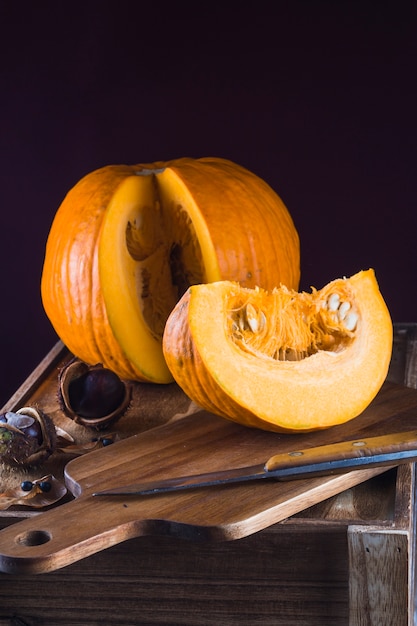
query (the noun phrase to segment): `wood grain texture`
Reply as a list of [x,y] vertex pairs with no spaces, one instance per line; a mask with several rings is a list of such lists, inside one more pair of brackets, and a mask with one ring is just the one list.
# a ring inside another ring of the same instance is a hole
[[[0,626],[16,626],[15,616],[29,625],[52,624],[59,626],[78,626],[112,624],[119,626],[157,625],[168,626],[251,626],[258,623],[267,626],[347,626],[349,617],[349,583],[347,526],[353,515],[357,524],[369,524],[368,514],[377,515],[376,506],[366,509],[366,499],[375,492],[384,494],[384,485],[389,496],[380,510],[381,518],[373,521],[395,527],[397,519],[405,510],[402,504],[397,508],[395,489],[397,470],[392,470],[348,490],[351,502],[363,501],[356,509],[345,508],[345,519],[329,520],[314,515],[314,506],[302,517],[290,518],[251,536],[230,542],[199,542],[170,537],[142,537],[122,543],[62,569],[40,575],[24,574],[15,575],[0,574],[1,590]],[[366,515],[362,521],[358,515],[361,511]],[[0,519],[0,525],[7,523],[6,518]],[[384,518],[387,509],[390,517]]]
[[346,527],[328,524],[325,528],[296,526],[282,528],[278,525],[254,535],[234,542],[205,543],[162,537],[141,537],[113,547],[53,573],[41,575],[1,575],[1,601],[0,616],[8,626],[12,626],[11,615],[18,615],[31,626],[47,625],[62,626],[99,626],[111,624],[117,626],[244,626],[346,626],[348,622],[348,579]]
[[[365,412],[353,421],[330,429],[296,435],[278,434],[244,427],[202,411],[188,415],[189,402],[174,385],[168,387],[140,386],[142,404],[136,398],[128,416],[120,421],[120,430],[124,438],[116,444],[67,462],[64,471],[67,485],[77,499],[60,505],[36,518],[27,518],[15,526],[0,532],[0,570],[10,573],[45,572],[60,568],[131,538],[149,534],[200,540],[235,540],[259,531],[346,490],[383,472],[388,468],[352,471],[342,475],[284,482],[264,481],[260,484],[250,483],[141,498],[94,498],[91,494],[95,491],[138,481],[153,480],[261,463],[275,453],[409,429],[416,427],[417,391],[388,382]],[[55,420],[64,420],[56,399],[56,372],[59,368],[54,354],[39,390],[30,385],[33,400],[52,411]],[[146,428],[141,417],[148,411],[148,421],[156,413],[161,423],[153,428]],[[135,427],[144,431],[131,434]]]
[[382,624],[395,624],[395,626],[410,626],[408,609],[409,605],[408,589],[409,577],[409,535],[407,531],[402,531],[368,527],[359,527],[350,526],[348,533],[349,556],[350,570],[350,626],[378,626]]
[[[40,518],[24,520],[15,526],[0,532],[0,570],[11,573],[51,571],[136,536],[153,534],[204,540],[233,540],[252,534],[376,475],[387,468],[355,471],[340,475],[284,482],[264,481],[260,484],[239,484],[140,498],[95,498],[90,494],[101,488],[109,488],[135,481],[190,474],[253,463],[260,463],[279,449],[283,451],[310,444],[328,443],[331,436],[340,439],[352,437],[352,425],[305,435],[289,436],[249,429],[204,412],[200,412],[167,425],[155,428],[69,462],[65,469],[67,484],[77,499],[43,513]],[[362,436],[382,427],[377,418],[382,413],[393,429],[398,418],[398,388],[388,384],[373,408],[354,422]],[[409,389],[408,402],[400,410],[402,424],[409,411],[414,415],[417,405],[417,393]]]
[[[383,587],[362,588],[356,592],[355,569],[349,570],[348,550],[365,546],[354,534],[369,530],[394,542],[397,534],[408,549],[407,577],[404,581],[405,561],[384,548],[384,563],[392,569],[382,571],[385,593],[397,592],[398,571],[401,578],[400,600],[384,597],[385,607],[404,617],[408,602],[408,626],[414,626],[415,580],[415,464],[406,464],[365,480],[357,471],[359,482],[320,502],[313,501],[298,513],[261,531],[234,541],[195,541],[191,533],[188,541],[177,534],[179,526],[171,525],[171,534],[163,536],[143,536],[119,543],[66,566],[40,576],[29,571],[17,574],[0,573],[0,626],[55,624],[61,626],[81,626],[107,623],[123,626],[143,625],[190,626],[230,625],[251,626],[258,623],[267,626],[345,626],[358,626],[354,620],[369,618],[365,625],[403,624],[396,621],[386,622],[375,603],[371,615],[369,597],[375,598]],[[173,418],[180,422],[189,410],[189,402],[176,390],[170,398],[160,398],[154,389],[145,386],[128,415],[117,424],[121,439],[142,434],[148,427],[169,425]],[[357,427],[365,433],[369,427],[376,434],[384,434],[389,429],[408,429],[414,427],[417,413],[410,395],[403,387],[387,385]],[[24,401],[39,403],[59,422],[67,424],[56,403],[56,376],[62,361],[45,358],[46,376],[39,372],[23,390]],[[23,518],[32,523],[31,528],[40,528],[45,515],[26,510],[14,510],[0,514],[0,527],[18,529]],[[412,354],[394,361],[389,382],[398,383],[410,378]],[[358,571],[366,574],[366,552],[354,554]],[[386,404],[386,391],[396,406],[394,418]],[[7,406],[15,409],[20,402],[18,392]],[[318,434],[304,442],[315,446],[322,435]],[[66,520],[65,529],[77,523],[77,518]],[[353,433],[336,432],[338,440]],[[415,332],[408,326],[400,332]],[[79,482],[87,489],[80,472]],[[402,350],[409,344],[401,340]]]

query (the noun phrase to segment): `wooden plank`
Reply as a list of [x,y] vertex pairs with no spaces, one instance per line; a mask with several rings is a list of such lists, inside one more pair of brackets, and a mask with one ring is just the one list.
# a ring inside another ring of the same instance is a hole
[[348,544],[350,575],[350,617],[349,626],[379,626],[383,624],[399,626],[411,626],[409,619],[409,599],[408,595],[409,573],[409,556],[410,532],[377,528],[350,526],[348,530]]
[[[350,626],[378,626],[382,624],[395,624],[395,626],[415,626],[417,621],[416,580],[417,569],[416,546],[416,484],[416,463],[400,466],[397,471],[395,506],[391,527],[351,525],[348,529],[348,537],[350,572],[349,592],[350,598]],[[417,388],[417,323],[396,325],[394,337],[394,347],[388,380],[395,382],[402,382],[410,388]]]
[[[348,523],[352,534],[356,532],[352,520],[363,528],[388,529],[394,534],[399,530],[402,538],[414,517],[413,546],[415,541],[415,516],[409,516],[413,509],[409,493],[412,489],[411,466],[406,465],[351,488],[284,521],[254,535],[232,542],[210,543],[178,540],[174,537],[141,537],[115,546],[67,567],[45,575],[19,574],[0,574],[1,591],[0,625],[47,623],[65,626],[79,626],[109,623],[121,626],[142,625],[187,626],[234,625],[261,623],[266,626],[346,626],[349,618]],[[188,405],[178,397],[167,405],[145,385],[143,397],[137,398],[137,403],[146,408],[143,426],[134,423],[135,415],[129,415],[120,424],[121,435],[125,436],[168,421],[174,409],[186,414]],[[7,405],[9,410],[31,401],[46,405],[60,419],[59,412],[49,399],[56,396],[56,372],[60,364],[45,358],[45,377],[40,368],[30,384],[24,385]],[[43,513],[9,511],[1,515],[1,526],[9,524],[14,515],[42,519]],[[405,370],[410,374],[410,358],[402,359],[392,382],[403,382]],[[400,393],[398,399],[399,421],[414,417],[406,411],[407,399]],[[396,618],[389,623],[383,614],[378,624],[403,626]],[[387,593],[396,588],[394,580],[388,580],[385,586]],[[363,617],[364,609],[352,603],[352,610]],[[411,610],[408,624],[414,624]],[[409,570],[414,572],[410,558]]]
[[395,509],[390,528],[370,525],[349,525],[348,530],[348,544],[350,575],[349,587],[350,605],[350,626],[378,626],[385,623],[397,626],[415,626],[416,542],[415,534],[416,526],[416,464],[412,463],[401,466],[397,470]]
[[[69,462],[65,467],[66,484],[81,501],[67,503],[41,514],[42,523],[26,518],[17,528],[0,531],[1,568],[9,571],[50,571],[132,537],[151,532],[155,534],[182,534],[208,540],[233,540],[258,531],[383,472],[386,468],[349,472],[343,475],[279,483],[247,484],[212,488],[201,493],[197,491],[153,498],[149,500],[135,499],[126,503],[93,498],[90,492],[132,482],[172,477],[264,462],[273,454],[355,438],[362,438],[415,427],[417,392],[388,382],[367,410],[352,422],[324,431],[294,435],[286,435],[247,428],[202,411],[193,415],[177,412],[185,396],[175,387],[154,390],[155,386],[138,385],[135,393],[153,395],[152,402],[142,402],[135,396],[128,414],[116,425],[125,438],[118,443]],[[65,419],[57,398],[56,387],[57,366],[51,367],[48,360],[49,375],[43,380],[40,395],[36,389],[30,397],[56,421]],[[169,407],[165,417],[169,422],[128,437],[129,429],[142,428],[140,421],[145,410],[160,417],[162,406]],[[68,532],[68,524],[71,516],[81,521]],[[48,464],[41,467],[44,474]]]
[[348,621],[348,587],[346,528],[327,524],[325,528],[268,529],[257,534],[234,542],[198,542],[168,538],[142,537],[116,546],[51,574],[14,576],[1,573],[1,601],[0,614],[7,625],[14,624],[12,616],[18,616],[25,624],[50,624],[56,626],[100,626],[109,624],[120,626],[256,626],[346,626]]

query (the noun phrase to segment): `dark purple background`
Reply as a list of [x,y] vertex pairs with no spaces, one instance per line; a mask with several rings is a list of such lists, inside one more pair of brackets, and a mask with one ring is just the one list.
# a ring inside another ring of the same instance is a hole
[[282,196],[299,230],[302,247],[302,288],[319,287],[334,278],[373,266],[394,321],[417,321],[416,270],[417,221],[416,198],[416,3],[308,1],[233,3],[189,3],[139,2],[46,2],[0,3],[1,223],[1,354],[0,405],[7,399],[57,340],[41,306],[39,286],[45,243],[53,215],[68,189],[90,170],[112,163],[137,163],[186,156],[220,156],[236,161],[264,178]]

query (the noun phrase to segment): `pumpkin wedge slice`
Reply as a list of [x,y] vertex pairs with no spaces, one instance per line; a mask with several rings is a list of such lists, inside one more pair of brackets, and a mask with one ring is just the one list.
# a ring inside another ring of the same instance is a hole
[[351,420],[363,411],[377,394],[387,375],[392,349],[392,324],[389,312],[378,286],[373,269],[368,269],[351,277],[334,280],[320,290],[313,289],[311,293],[301,293],[282,287],[270,291],[244,288],[235,282],[225,281],[192,286],[177,304],[167,321],[163,339],[163,348],[166,361],[175,379],[189,397],[204,409],[247,426],[280,432],[306,432],[330,427]]
[[259,177],[237,164],[220,158],[185,159],[129,166],[107,166],[85,176],[68,193],[58,210],[49,233],[42,276],[41,292],[45,310],[59,337],[74,355],[89,364],[101,363],[125,379],[163,383],[173,382],[172,375],[165,362],[162,350],[162,337],[167,316],[190,285],[230,279],[250,288],[258,284],[267,289],[281,282],[297,289],[300,274],[298,235],[289,212],[277,194]]

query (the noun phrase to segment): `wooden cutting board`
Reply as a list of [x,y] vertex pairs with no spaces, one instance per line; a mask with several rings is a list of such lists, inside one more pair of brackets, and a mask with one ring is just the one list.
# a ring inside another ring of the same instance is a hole
[[75,497],[72,501],[14,524],[0,532],[0,571],[11,573],[41,573],[60,568],[130,538],[152,534],[196,540],[234,540],[256,532],[384,471],[387,467],[352,471],[341,475],[283,482],[260,481],[142,497],[93,497],[92,492],[138,481],[152,480],[261,463],[275,453],[417,428],[417,391],[387,382],[374,401],[363,414],[347,424],[310,434],[282,435],[243,427],[203,411],[130,437],[110,446],[70,461],[65,467],[65,479],[68,487]]

